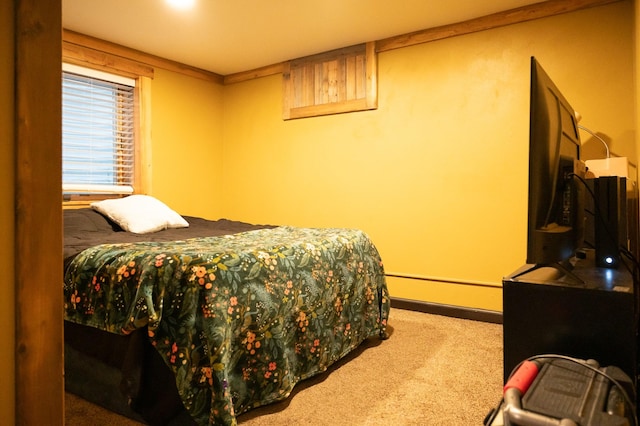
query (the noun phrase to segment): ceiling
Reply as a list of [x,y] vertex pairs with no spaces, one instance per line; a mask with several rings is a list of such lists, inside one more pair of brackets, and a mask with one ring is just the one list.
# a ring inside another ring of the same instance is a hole
[[223,75],[250,70],[325,51],[467,20],[539,2],[541,0],[398,0],[325,0],[313,2],[308,0],[196,0],[192,10],[174,9],[164,0],[62,0],[62,15],[64,28]]

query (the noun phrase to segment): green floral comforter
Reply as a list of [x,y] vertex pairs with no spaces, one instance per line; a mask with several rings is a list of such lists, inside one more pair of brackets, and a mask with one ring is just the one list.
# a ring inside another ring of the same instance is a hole
[[78,255],[64,273],[65,319],[120,334],[127,334],[138,328],[147,327],[150,340],[175,374],[178,389],[186,408],[199,424],[235,424],[237,415],[252,408],[286,398],[296,383],[320,372],[358,346],[364,339],[374,336],[384,337],[389,310],[389,301],[382,262],[376,248],[363,231],[344,229],[315,229],[280,227],[220,237],[199,238],[168,243],[105,244],[89,248]]

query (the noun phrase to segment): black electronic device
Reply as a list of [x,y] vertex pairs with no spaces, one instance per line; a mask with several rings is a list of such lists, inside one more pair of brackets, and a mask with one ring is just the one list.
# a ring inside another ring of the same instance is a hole
[[595,249],[595,262],[597,267],[616,268],[621,264],[621,249],[628,249],[627,204],[627,197],[626,178],[617,176],[605,176],[586,180],[593,197],[586,197],[586,207],[588,212],[585,236],[585,242],[591,244]]
[[582,246],[584,234],[584,187],[578,178],[583,178],[585,173],[584,163],[580,159],[580,137],[575,113],[572,107],[534,57],[531,57],[530,115],[529,166],[527,264],[558,267],[570,269],[569,261]]

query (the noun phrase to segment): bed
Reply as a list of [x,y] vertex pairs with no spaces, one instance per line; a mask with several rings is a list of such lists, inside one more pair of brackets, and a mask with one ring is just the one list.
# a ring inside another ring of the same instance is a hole
[[374,245],[363,231],[355,229],[320,229],[254,225],[230,220],[210,221],[195,217],[180,217],[189,226],[155,230],[144,234],[126,232],[119,220],[90,208],[64,210],[65,242],[64,252],[65,366],[67,390],[119,412],[152,424],[237,424],[237,416],[253,408],[287,398],[297,382],[320,373],[370,338],[386,338],[386,325],[390,307],[382,262]]

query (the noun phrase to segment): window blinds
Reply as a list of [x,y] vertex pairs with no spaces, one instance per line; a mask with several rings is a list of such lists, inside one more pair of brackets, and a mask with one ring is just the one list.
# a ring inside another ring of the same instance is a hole
[[121,194],[133,192],[134,176],[134,80],[82,68],[63,66],[62,86],[63,193],[110,193]]

